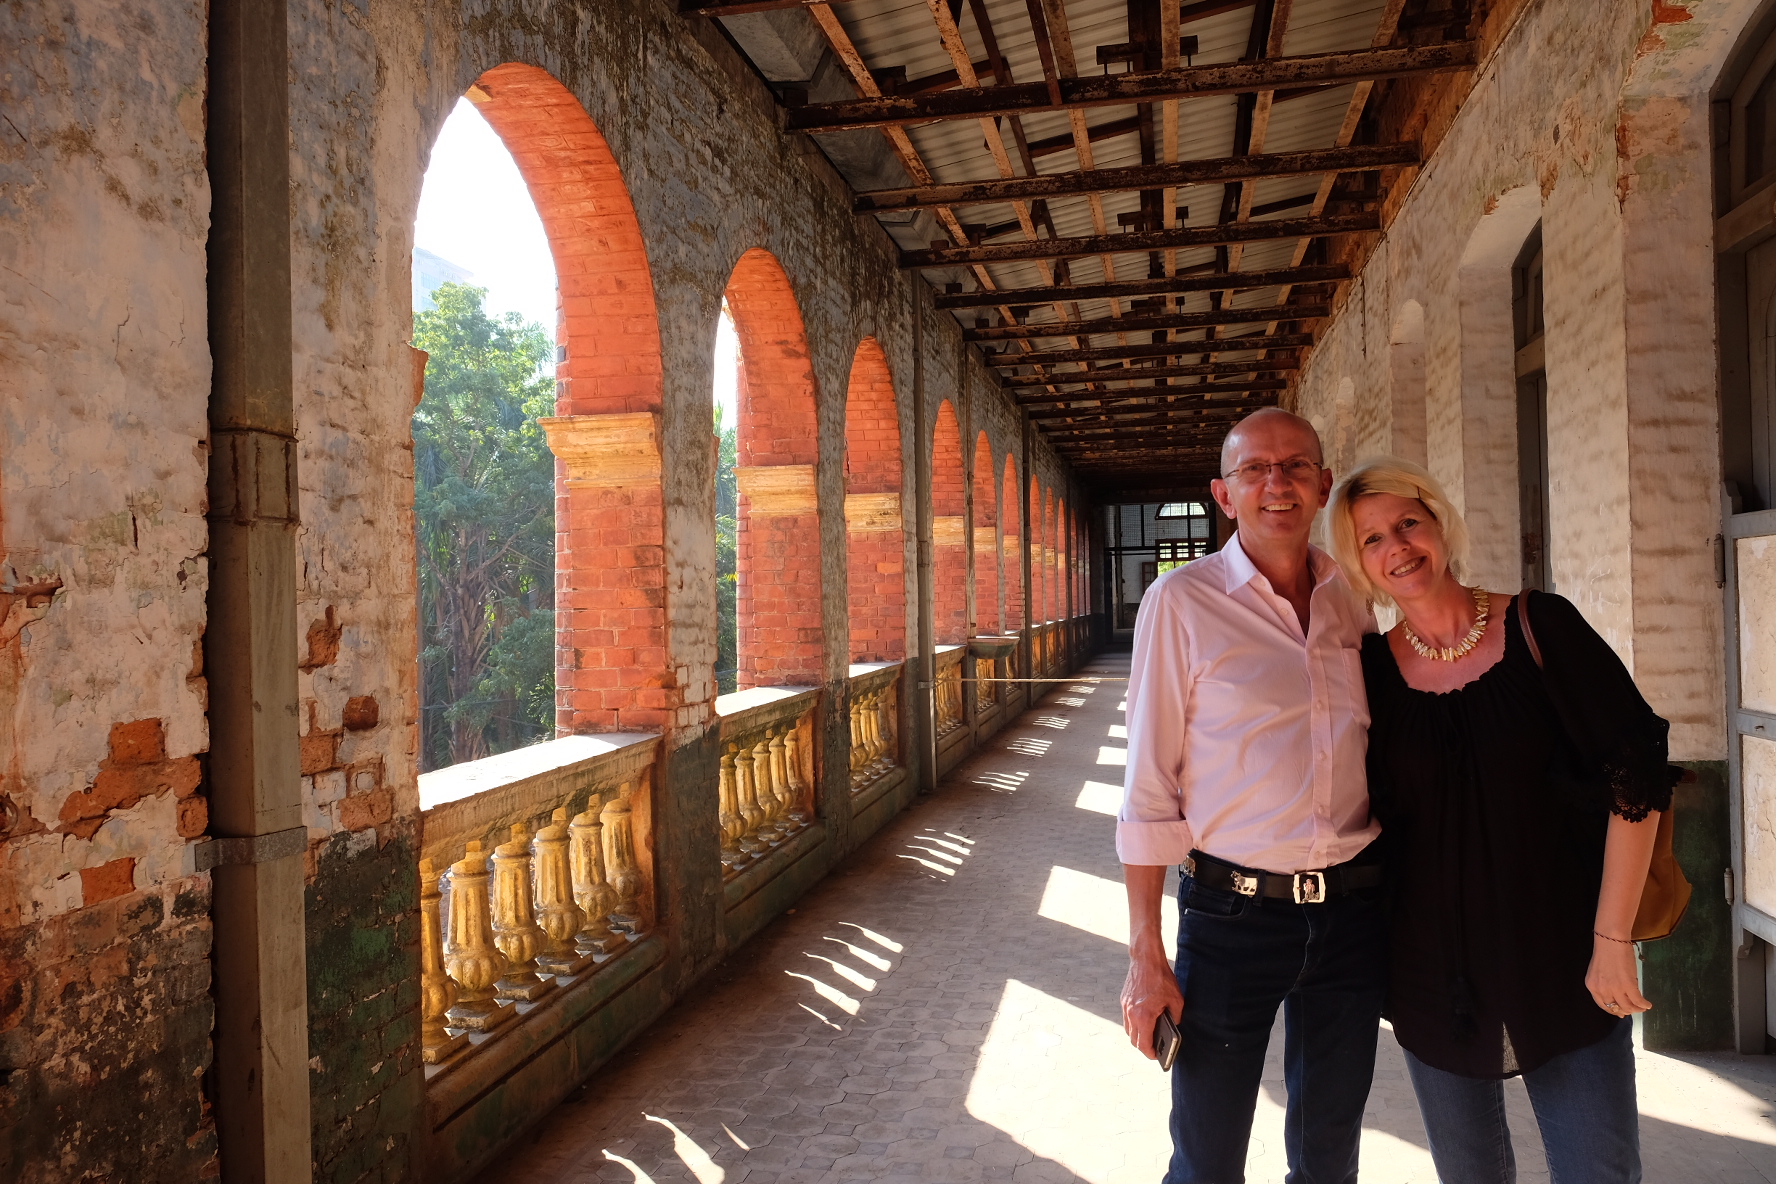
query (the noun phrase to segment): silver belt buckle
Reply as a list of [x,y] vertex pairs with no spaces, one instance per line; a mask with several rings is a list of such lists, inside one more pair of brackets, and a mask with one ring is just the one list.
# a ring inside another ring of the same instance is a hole
[[1325,899],[1325,882],[1324,873],[1320,871],[1297,872],[1292,879],[1293,897],[1296,904],[1323,903]]
[[1237,872],[1231,872],[1232,890],[1241,895],[1249,897],[1255,897],[1258,890],[1259,878],[1255,875],[1247,875]]

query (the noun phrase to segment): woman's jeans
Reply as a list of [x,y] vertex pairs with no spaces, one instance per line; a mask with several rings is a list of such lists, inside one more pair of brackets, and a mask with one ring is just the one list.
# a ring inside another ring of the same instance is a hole
[[1176,972],[1184,1000],[1181,1049],[1172,1074],[1174,1151],[1165,1184],[1237,1184],[1244,1180],[1248,1145],[1269,1041],[1279,1005],[1285,1017],[1284,1063],[1287,1109],[1283,1135],[1288,1164],[1287,1184],[1355,1184],[1363,1109],[1370,1089],[1386,975],[1386,922],[1382,903],[1351,893],[1317,905],[1249,898],[1229,892],[1198,888],[1183,876]]
[[[1543,1141],[1552,1184],[1638,1184],[1641,1178],[1631,1019],[1622,1018],[1613,1033],[1593,1045],[1560,1056],[1523,1075]],[[1427,1065],[1406,1051],[1406,1058],[1441,1184],[1514,1184],[1516,1169],[1500,1080],[1466,1078]]]

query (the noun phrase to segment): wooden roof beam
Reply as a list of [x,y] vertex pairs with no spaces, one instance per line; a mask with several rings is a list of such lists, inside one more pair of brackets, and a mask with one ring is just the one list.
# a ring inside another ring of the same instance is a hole
[[1194,160],[1173,164],[1149,165],[1041,175],[989,181],[870,191],[858,194],[853,209],[861,214],[949,206],[1000,203],[1021,199],[1136,190],[1321,174],[1329,172],[1363,171],[1421,163],[1417,144],[1404,143]]
[[[1252,392],[1273,392],[1287,389],[1286,380],[1265,378],[1233,383],[1205,383],[1092,394],[1070,394],[1028,396],[1017,399],[1018,406],[1032,408],[1032,419],[1045,419],[1094,413],[1105,413],[1120,408],[1150,411],[1169,409],[1199,411],[1236,408],[1242,405],[1241,397],[1259,398]],[[1274,402],[1274,395],[1263,395],[1262,402]],[[1072,405],[1065,409],[1059,408],[1060,403]]]
[[1124,382],[1198,376],[1207,377],[1254,374],[1258,372],[1292,370],[1300,367],[1299,359],[1287,355],[1236,362],[1221,362],[1171,366],[1114,368],[1103,367],[1077,371],[1055,371],[1039,376],[1003,376],[1001,385],[1016,394],[1019,387],[1060,387],[1090,383]]
[[1191,340],[1149,345],[1136,345],[995,355],[989,361],[992,366],[1003,368],[1025,365],[1048,365],[1077,362],[1087,363],[1118,359],[1175,356],[1192,356],[1251,350],[1269,350],[1311,346],[1315,340],[1312,334],[1270,334],[1210,340]]
[[1142,73],[1056,78],[1050,82],[967,88],[917,96],[888,96],[790,108],[784,112],[786,130],[813,133],[957,119],[971,119],[1057,109],[1080,111],[1094,107],[1366,81],[1471,68],[1477,59],[1473,42],[1448,42],[1423,46],[1371,49],[1216,64]]
[[1250,308],[1229,308],[1215,311],[1153,315],[1133,315],[1115,318],[1061,322],[1029,323],[965,329],[963,335],[966,341],[992,341],[1037,338],[1072,337],[1099,334],[1178,330],[1242,324],[1270,324],[1283,321],[1325,318],[1331,314],[1330,305],[1300,303],[1289,305],[1273,305]]
[[1070,285],[1059,289],[1048,287],[995,290],[936,295],[933,301],[939,310],[1048,304],[1058,299],[1077,301],[1125,297],[1147,297],[1201,291],[1247,290],[1278,286],[1336,282],[1350,278],[1348,265],[1332,264],[1246,272],[1220,272],[1120,281],[1112,283]]
[[1382,228],[1379,211],[1366,212],[1333,216],[1232,223],[1204,227],[1136,232],[977,246],[949,246],[901,253],[900,266],[904,269],[921,269],[1227,245],[1241,243],[1374,232]]

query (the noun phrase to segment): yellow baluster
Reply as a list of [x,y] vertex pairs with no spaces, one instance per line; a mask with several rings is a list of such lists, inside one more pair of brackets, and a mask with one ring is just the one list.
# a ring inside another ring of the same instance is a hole
[[620,788],[618,797],[606,807],[603,813],[605,854],[610,881],[617,894],[617,902],[609,918],[612,930],[634,936],[643,932],[643,920],[640,914],[641,873],[634,854],[633,819],[630,801],[631,785],[625,782]]
[[617,894],[607,879],[598,796],[594,795],[588,810],[577,815],[570,824],[570,854],[576,904],[584,917],[584,927],[575,937],[575,945],[580,952],[601,958],[610,955],[621,943],[622,938],[614,936],[609,927],[608,916],[615,908]]
[[593,957],[576,949],[574,938],[584,927],[584,915],[574,900],[570,856],[571,839],[566,808],[558,808],[553,812],[551,824],[538,831],[533,844],[535,867],[536,913],[538,923],[548,939],[547,947],[536,958],[543,972],[560,977],[580,974],[593,963]]
[[730,750],[735,752],[736,787],[740,811],[744,824],[744,830],[737,843],[743,854],[754,860],[767,848],[756,833],[765,818],[758,798],[752,749],[745,745],[733,745]]
[[479,840],[467,843],[466,857],[450,867],[450,922],[444,961],[447,973],[459,988],[456,1001],[445,1011],[446,1026],[483,1032],[490,1031],[515,1017],[514,1007],[499,1000],[494,988],[506,962],[494,943],[490,920],[487,859]]
[[809,787],[810,783],[803,766],[799,724],[791,724],[786,728],[783,738],[783,752],[789,798],[785,816],[792,828],[798,830],[807,826],[811,818]]
[[446,1013],[457,998],[457,989],[446,973],[443,955],[440,909],[441,895],[432,860],[422,859],[418,865],[421,882],[422,946],[421,982],[422,986],[422,1060],[428,1064],[439,1064],[464,1050],[469,1043],[466,1033],[452,1034],[446,1030]]
[[508,960],[505,973],[495,985],[495,992],[505,1000],[532,1002],[556,990],[554,982],[539,975],[536,959],[548,940],[533,916],[531,837],[524,823],[512,824],[510,840],[494,849],[493,929],[496,943]]
[[721,859],[725,875],[731,875],[750,860],[737,844],[744,825],[738,810],[734,753],[731,748],[720,756],[718,787],[718,817],[721,830]]

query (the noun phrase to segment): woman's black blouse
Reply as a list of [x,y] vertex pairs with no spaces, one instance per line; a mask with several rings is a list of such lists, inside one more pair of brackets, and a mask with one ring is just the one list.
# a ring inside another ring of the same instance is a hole
[[1649,708],[1613,650],[1562,596],[1528,592],[1529,619],[1546,668],[1538,668],[1524,640],[1514,602],[1494,609],[1506,630],[1505,654],[1493,667],[1461,689],[1439,695],[1407,687],[1384,635],[1365,638],[1363,661],[1372,720],[1368,756],[1371,797],[1390,871],[1392,913],[1388,1017],[1402,1046],[1429,1065],[1472,1078],[1510,1077],[1604,1038],[1618,1021],[1596,1005],[1585,988],[1609,813],[1636,820],[1669,807],[1673,775],[1666,763],[1668,725]]

